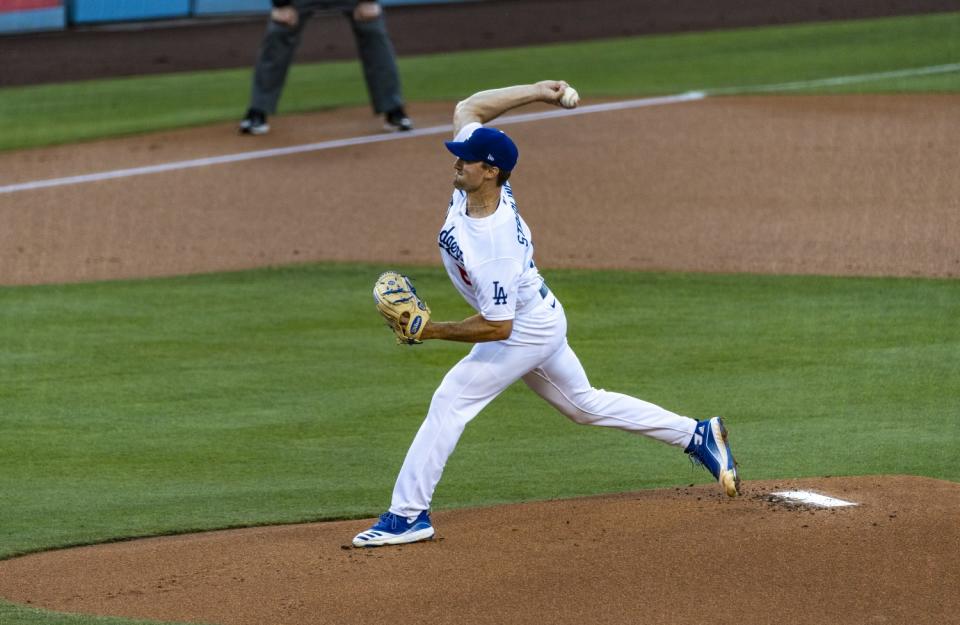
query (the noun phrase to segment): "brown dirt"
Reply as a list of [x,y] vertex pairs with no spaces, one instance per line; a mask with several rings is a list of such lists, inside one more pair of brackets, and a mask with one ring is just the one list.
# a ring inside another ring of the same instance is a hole
[[[959,97],[927,96],[780,97],[711,98],[704,101],[511,125],[522,151],[513,183],[521,208],[536,235],[538,264],[544,268],[581,267],[696,271],[957,277],[960,271],[960,159],[952,138],[960,135]],[[0,194],[0,284],[78,281],[178,274],[320,260],[436,264],[435,235],[449,196],[451,162],[437,134],[346,148],[35,191]],[[0,170],[4,184],[376,133],[377,121],[363,109],[274,118],[274,131],[260,140],[235,135],[232,124],[0,155]],[[449,123],[452,103],[414,105],[412,109],[421,128]],[[391,236],[383,236],[384,222],[390,222]]]
[[[12,600],[62,611],[229,625],[364,625],[377,622],[469,624],[707,624],[712,625],[943,624],[960,622],[960,562],[954,557],[960,547],[960,484],[913,477],[869,477],[749,483],[744,497],[732,501],[708,486],[435,513],[437,541],[403,547],[357,550],[347,547],[353,534],[368,526],[369,520],[239,530],[161,538],[43,553],[0,563],[0,595]],[[793,508],[767,501],[770,492],[801,488],[860,503],[857,508],[831,509]]]
[[[960,563],[960,485],[921,478],[875,477],[747,483],[746,497],[730,501],[703,487],[436,513],[439,540],[429,544],[367,551],[342,548],[368,521],[263,528],[154,539],[43,553],[0,562],[0,596],[17,602],[64,611],[210,623],[291,625],[333,623],[568,623],[851,624],[960,622]],[[956,277],[960,274],[960,161],[953,138],[960,135],[957,96],[885,96],[881,97],[741,97],[512,125],[522,152],[514,183],[523,212],[537,234],[538,263],[547,272],[558,267]],[[0,285],[157,276],[319,260],[436,264],[435,236],[448,198],[451,162],[434,135],[363,146],[0,196]],[[377,133],[377,124],[365,107],[319,114],[276,117],[272,134],[257,139],[235,136],[232,124],[0,155],[1,184]],[[791,508],[767,502],[768,492],[800,486],[863,503],[857,508],[832,511]],[[452,103],[411,105],[420,128],[449,123]],[[897,2],[823,3],[832,7],[897,6]],[[532,0],[514,5],[525,16],[544,5]],[[565,2],[570,12],[592,3]]]

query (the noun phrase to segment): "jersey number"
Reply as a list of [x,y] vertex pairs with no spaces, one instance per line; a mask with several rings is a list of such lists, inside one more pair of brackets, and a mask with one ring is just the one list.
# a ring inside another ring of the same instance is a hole
[[471,281],[470,281],[467,273],[465,269],[459,265],[456,266],[464,283],[469,286],[473,286]]
[[507,303],[507,295],[504,288],[500,286],[498,281],[494,281],[493,284],[494,293],[493,296],[495,305],[502,305]]

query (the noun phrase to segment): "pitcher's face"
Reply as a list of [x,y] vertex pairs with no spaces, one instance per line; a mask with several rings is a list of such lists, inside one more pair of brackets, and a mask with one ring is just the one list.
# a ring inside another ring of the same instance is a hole
[[469,193],[478,189],[483,185],[484,181],[491,178],[495,180],[496,176],[495,168],[491,168],[481,161],[468,161],[458,158],[454,163],[455,175],[453,183],[456,189]]

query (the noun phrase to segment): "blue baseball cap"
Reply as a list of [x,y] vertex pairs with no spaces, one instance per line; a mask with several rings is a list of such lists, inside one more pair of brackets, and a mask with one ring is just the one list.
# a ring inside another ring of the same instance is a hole
[[465,161],[483,161],[504,171],[512,171],[518,161],[518,149],[511,139],[500,129],[485,127],[478,127],[464,142],[448,141],[444,144],[450,152]]

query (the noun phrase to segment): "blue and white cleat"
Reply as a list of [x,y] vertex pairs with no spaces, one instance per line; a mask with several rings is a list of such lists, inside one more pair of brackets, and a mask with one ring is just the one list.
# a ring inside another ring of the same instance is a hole
[[388,512],[381,515],[378,522],[369,529],[356,535],[352,542],[355,547],[371,547],[403,544],[432,539],[435,533],[428,511],[424,510],[412,521],[405,517]]
[[728,496],[734,497],[740,493],[740,479],[735,461],[728,442],[728,434],[721,417],[714,417],[697,423],[693,438],[685,451],[690,457],[693,462],[706,467],[718,482]]

